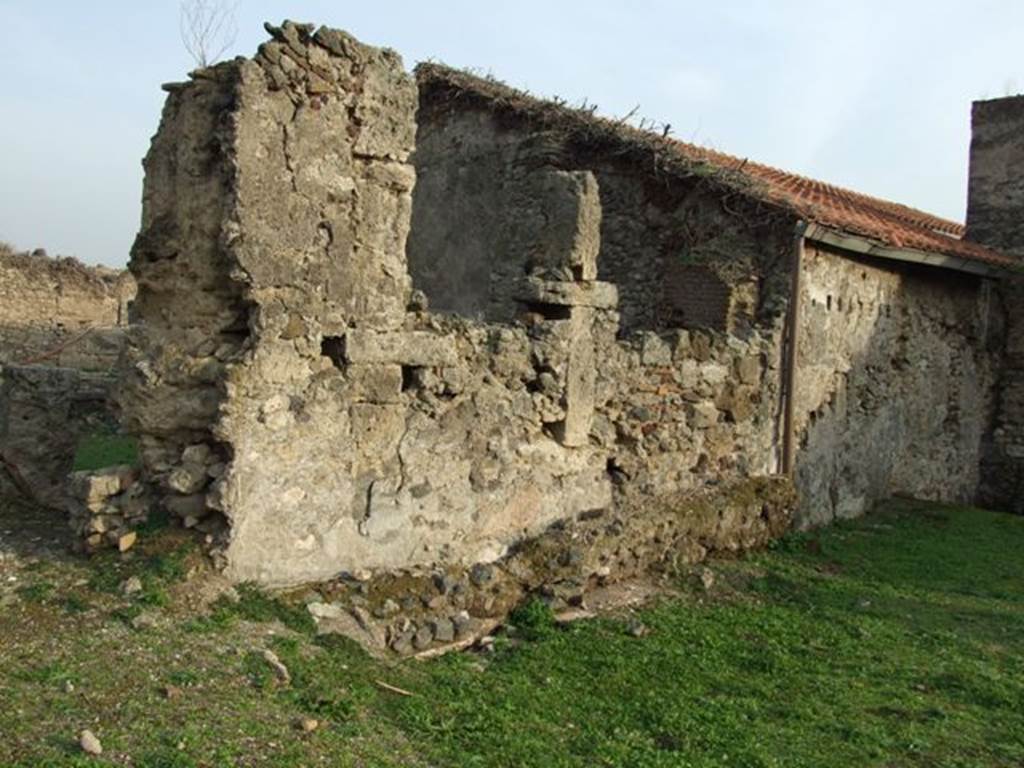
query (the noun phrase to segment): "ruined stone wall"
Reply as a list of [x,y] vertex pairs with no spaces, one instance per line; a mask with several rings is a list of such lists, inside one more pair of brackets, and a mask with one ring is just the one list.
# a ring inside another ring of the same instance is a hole
[[890,262],[862,260],[820,247],[807,247],[802,276],[795,428],[800,441],[796,481],[801,498],[799,521],[808,525],[861,514],[879,500],[895,493],[945,501],[972,502],[977,494],[982,441],[992,417],[994,382],[999,358],[991,353],[992,335],[998,335],[998,308],[992,305],[993,284],[975,276]]
[[[588,443],[603,449],[618,504],[699,489],[705,484],[776,473],[779,455],[781,329],[792,220],[738,205],[746,216],[726,213],[711,187],[700,182],[653,182],[635,167],[618,165],[603,154],[573,145],[556,131],[539,131],[474,105],[454,107],[451,98],[421,92],[415,164],[418,172],[408,253],[414,286],[441,312],[514,322],[533,317],[540,308],[521,286],[523,279],[596,280],[595,286],[613,285],[616,299],[597,312],[593,337],[596,386]],[[590,272],[566,258],[560,274],[550,255],[575,249],[589,251],[596,265]],[[565,221],[590,232],[581,240],[564,235]],[[548,380],[541,365],[534,387],[543,388]]]
[[967,220],[967,235],[970,240],[1009,252],[1024,254],[1024,138],[1024,95],[975,102],[972,106],[972,138],[970,150]]
[[[341,32],[289,24],[275,29],[254,60],[238,60],[196,73],[192,82],[173,86],[146,164],[143,224],[130,264],[140,286],[122,402],[131,429],[140,435],[146,477],[163,491],[163,503],[189,525],[223,533],[223,555],[229,576],[279,585],[326,578],[344,571],[494,561],[515,544],[559,521],[598,515],[614,506],[639,512],[654,499],[773,471],[777,459],[779,322],[734,337],[710,332],[622,334],[616,286],[598,279],[603,225],[599,173],[540,164],[524,170],[503,228],[530,259],[495,295],[507,314],[481,319],[431,313],[406,264],[406,242],[414,200],[413,147],[417,88],[393,52],[366,47]],[[690,549],[739,548],[761,541],[780,525],[745,502],[741,514],[701,524]],[[539,200],[548,214],[533,228],[509,227],[536,212]],[[440,194],[427,183],[415,195]]]
[[[966,238],[1024,258],[1024,95],[976,102],[972,111],[972,134]],[[1024,513],[1024,277],[1018,276],[1001,281],[1000,298],[1007,322],[1000,375],[996,390],[997,409],[992,431],[986,442],[982,471],[981,502],[989,506]]]
[[613,153],[581,145],[550,127],[539,127],[480,106],[456,101],[427,89],[420,94],[416,153],[417,184],[408,252],[414,284],[428,295],[435,310],[507,323],[516,316],[518,304],[513,291],[517,281],[545,266],[545,251],[565,236],[557,224],[572,217],[558,207],[559,183],[556,173],[538,174],[538,170],[591,173],[588,191],[600,210],[599,253],[596,278],[617,285],[621,332],[705,327],[729,332],[770,323],[784,306],[785,272],[793,221],[738,198],[731,205],[723,205],[722,192],[698,176],[688,180],[652,178],[647,169],[616,161]]
[[138,284],[118,398],[126,430],[136,436],[147,479],[165,492],[164,506],[190,526],[201,526],[212,534],[223,530],[223,521],[207,503],[206,492],[222,473],[231,448],[216,441],[212,434],[225,393],[226,365],[240,357],[250,341],[250,310],[243,297],[243,276],[226,249],[238,229],[227,216],[233,201],[235,135],[231,111],[237,100],[238,66],[230,63],[206,71],[188,85],[170,85],[159,129],[144,162],[146,177],[143,193],[142,226],[134,244],[129,267]]
[[0,363],[40,362],[51,365],[98,370],[112,368],[121,349],[123,333],[119,328],[127,323],[127,306],[134,293],[134,284],[127,273],[100,267],[87,267],[70,258],[53,259],[41,254],[15,253],[0,245]]
[[1000,357],[1001,365],[994,395],[996,406],[991,432],[986,436],[982,462],[979,501],[987,507],[1024,513],[1024,280],[1017,278],[1003,282],[997,296],[1001,309],[1005,312],[1006,324],[1002,348],[994,351]]
[[779,339],[774,332],[754,332],[744,339],[710,331],[641,332],[627,340],[616,340],[611,332],[598,339],[597,405],[590,440],[607,451],[607,463],[620,503],[637,503],[698,489],[707,485],[777,473],[779,457]]

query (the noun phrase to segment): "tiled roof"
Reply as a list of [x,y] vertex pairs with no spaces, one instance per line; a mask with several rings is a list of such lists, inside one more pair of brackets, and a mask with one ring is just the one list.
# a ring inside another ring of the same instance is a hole
[[1020,267],[1020,260],[963,239],[964,225],[905,206],[876,198],[695,145],[668,138],[616,121],[596,116],[592,110],[575,108],[539,98],[496,81],[435,64],[421,64],[416,71],[421,87],[442,88],[449,101],[464,95],[503,112],[510,112],[548,127],[562,126],[580,137],[607,145],[620,143],[637,152],[653,155],[655,168],[682,175],[714,171],[717,183],[786,210],[803,219],[837,231],[869,240],[888,248],[939,254],[995,267]]
[[1016,265],[1021,262],[1002,253],[962,239],[964,234],[964,225],[910,207],[862,194],[843,188],[690,144],[672,141],[674,149],[692,159],[735,172],[749,178],[760,186],[760,195],[791,210],[801,217],[826,227],[870,239],[892,248],[916,250],[947,255],[997,266]]

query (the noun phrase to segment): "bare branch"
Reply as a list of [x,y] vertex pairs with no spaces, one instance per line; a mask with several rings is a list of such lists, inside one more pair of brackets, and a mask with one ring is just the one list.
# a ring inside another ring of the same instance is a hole
[[179,22],[180,34],[184,46],[199,68],[207,67],[213,63],[233,45],[237,37],[236,11],[238,3],[225,0],[181,0]]

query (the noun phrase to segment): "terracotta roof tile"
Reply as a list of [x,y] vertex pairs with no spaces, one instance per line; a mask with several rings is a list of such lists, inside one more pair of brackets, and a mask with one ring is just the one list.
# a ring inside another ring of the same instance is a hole
[[766,198],[791,210],[806,219],[834,229],[875,240],[890,247],[944,254],[995,265],[1018,265],[1019,261],[1002,253],[962,239],[964,235],[964,225],[910,207],[866,195],[840,187],[687,143],[675,141],[672,146],[683,155],[744,176],[761,185],[761,192]]

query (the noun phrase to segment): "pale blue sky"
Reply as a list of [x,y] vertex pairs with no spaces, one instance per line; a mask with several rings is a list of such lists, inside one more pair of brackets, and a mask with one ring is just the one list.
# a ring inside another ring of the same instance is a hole
[[[289,18],[345,28],[366,42],[396,48],[410,68],[424,58],[479,69],[537,93],[597,103],[602,114],[620,116],[639,104],[639,114],[672,125],[675,136],[961,220],[965,202],[970,100],[1024,90],[1024,4],[1021,0],[929,1],[867,0],[670,2],[665,0],[563,2],[527,0],[505,3],[434,0],[427,2],[239,0],[237,42],[228,55],[250,55],[265,37],[261,22]],[[183,79],[191,64],[179,38],[177,0],[93,1],[0,0],[3,44],[0,48],[0,238],[22,248],[45,247],[52,254],[76,255],[88,263],[124,264],[138,225],[142,175],[140,161],[157,126],[163,98],[160,82]]]

